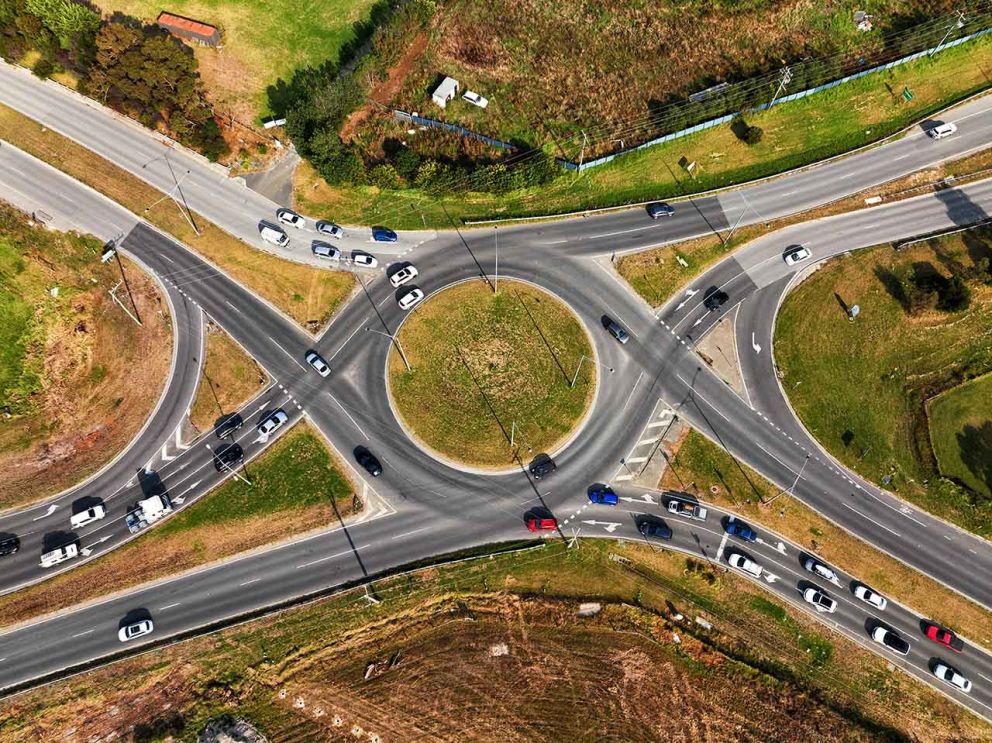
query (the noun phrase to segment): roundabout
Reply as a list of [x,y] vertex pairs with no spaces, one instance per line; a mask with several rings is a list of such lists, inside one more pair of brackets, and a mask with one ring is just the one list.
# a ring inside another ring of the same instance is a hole
[[513,466],[517,456],[524,465],[540,453],[553,453],[570,440],[588,417],[597,388],[597,365],[590,334],[576,314],[560,299],[528,282],[502,279],[496,294],[488,282],[475,279],[454,284],[432,295],[404,320],[396,335],[410,365],[409,371],[395,346],[386,361],[391,407],[408,434],[435,457],[458,466],[489,471],[504,471]]

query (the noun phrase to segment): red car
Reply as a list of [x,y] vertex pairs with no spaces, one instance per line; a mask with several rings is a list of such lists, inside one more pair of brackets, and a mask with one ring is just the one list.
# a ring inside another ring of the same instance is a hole
[[961,652],[964,647],[963,641],[955,635],[952,631],[934,623],[926,623],[925,634],[929,639],[942,645],[956,652]]
[[556,518],[546,518],[532,517],[527,520],[527,527],[532,532],[556,530],[558,525]]

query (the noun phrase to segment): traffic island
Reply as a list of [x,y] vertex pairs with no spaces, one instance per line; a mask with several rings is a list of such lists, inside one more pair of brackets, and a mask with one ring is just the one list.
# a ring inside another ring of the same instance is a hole
[[429,297],[408,316],[398,332],[398,340],[409,362],[410,370],[394,346],[388,361],[388,375],[392,405],[401,423],[416,442],[442,460],[476,469],[505,470],[521,462],[524,466],[540,453],[552,453],[568,442],[586,416],[595,393],[597,364],[589,335],[579,318],[560,300],[527,282],[500,279],[497,294],[489,282],[474,280],[457,284]]

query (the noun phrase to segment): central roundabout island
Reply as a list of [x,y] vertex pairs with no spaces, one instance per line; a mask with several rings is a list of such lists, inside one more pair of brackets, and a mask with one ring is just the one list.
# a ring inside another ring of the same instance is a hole
[[489,283],[478,279],[453,285],[424,300],[403,322],[396,337],[411,367],[409,371],[395,344],[388,359],[388,381],[392,407],[411,438],[437,458],[474,469],[501,471],[517,465],[516,453],[524,466],[541,453],[552,453],[568,442],[588,415],[595,394],[598,368],[590,337],[584,325],[565,303],[549,293],[523,281],[500,279],[497,294]]

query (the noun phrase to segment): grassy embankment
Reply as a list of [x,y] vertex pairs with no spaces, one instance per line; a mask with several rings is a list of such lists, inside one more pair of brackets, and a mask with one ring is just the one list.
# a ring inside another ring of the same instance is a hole
[[[804,613],[777,604],[753,584],[692,559],[648,547],[593,540],[570,552],[555,542],[537,550],[417,573],[375,584],[381,603],[371,607],[355,592],[117,664],[10,700],[0,706],[0,729],[11,743],[38,739],[39,734],[61,739],[66,729],[85,719],[89,735],[104,735],[136,725],[135,735],[193,737],[208,720],[226,714],[249,718],[271,740],[315,740],[347,734],[402,740],[416,737],[437,740],[669,739],[687,735],[693,739],[816,740],[977,740],[988,733],[987,725],[825,627]],[[601,614],[580,620],[577,602],[591,598],[604,604]],[[630,559],[629,567],[609,559],[611,552]],[[712,631],[695,623],[696,616],[711,622]]]
[[[451,227],[443,207],[455,218],[518,216],[569,211],[670,197],[743,182],[811,163],[880,139],[925,116],[990,85],[988,70],[992,69],[992,41],[985,37],[925,59],[857,80],[801,100],[783,104],[748,119],[765,130],[763,141],[753,147],[742,143],[725,125],[624,157],[578,176],[568,175],[539,190],[512,192],[503,196],[469,193],[439,198],[414,190],[384,191],[374,187],[332,188],[316,177],[313,169],[305,165],[297,171],[296,193],[299,207],[311,213],[326,213],[345,223],[388,223],[395,227],[418,229],[424,225]],[[698,164],[698,177],[686,179],[677,162],[683,157]],[[899,94],[905,85],[910,87],[915,97],[908,104]]]
[[[556,298],[526,283],[503,280],[496,296],[489,285],[480,281],[464,282],[437,294],[415,309],[400,329],[399,340],[413,369],[409,373],[395,348],[390,359],[390,390],[403,421],[422,442],[447,457],[478,466],[504,467],[513,463],[510,435],[525,462],[540,452],[553,451],[585,414],[595,388],[596,367],[589,338],[575,315]],[[574,389],[570,384],[583,355],[587,357],[581,365]]]
[[940,472],[945,476],[963,482],[965,486],[987,498],[992,498],[992,375],[986,375],[948,391],[931,400],[928,406],[929,432]]
[[[895,276],[907,271],[933,271],[942,274],[972,270],[976,261],[990,255],[988,231],[971,231],[910,247],[896,253],[889,247],[876,248],[833,260],[790,294],[782,307],[776,327],[775,352],[786,393],[808,430],[840,461],[875,482],[885,483],[910,502],[986,537],[992,534],[992,499],[976,497],[939,476],[931,451],[924,401],[992,368],[992,343],[988,331],[992,317],[992,285],[973,284],[970,308],[956,314],[930,310],[914,316],[904,311]],[[850,323],[840,302],[862,307],[857,321]],[[939,444],[945,451],[950,442]]]
[[0,104],[0,137],[100,192],[193,249],[300,323],[314,329],[323,325],[350,294],[355,284],[349,272],[324,270],[281,259],[250,247],[198,215],[193,216],[202,234],[196,235],[174,203],[155,189],[129,173],[81,146]]
[[253,485],[232,478],[188,508],[124,546],[88,564],[34,586],[0,597],[0,623],[7,625],[144,583],[307,531],[332,527],[355,507],[354,488],[321,437],[303,424],[287,433],[246,469]]
[[144,325],[138,327],[113,301],[107,292],[121,280],[117,265],[100,263],[101,243],[93,238],[57,233],[30,226],[27,216],[0,203],[0,413],[0,508],[22,505],[65,489],[86,478],[116,456],[139,430],[158,401],[170,367],[173,321],[158,286],[133,263],[124,264]]
[[190,413],[190,421],[200,431],[210,430],[219,418],[236,410],[264,387],[268,379],[267,375],[248,354],[233,339],[212,323],[207,325],[205,357],[200,383]]

